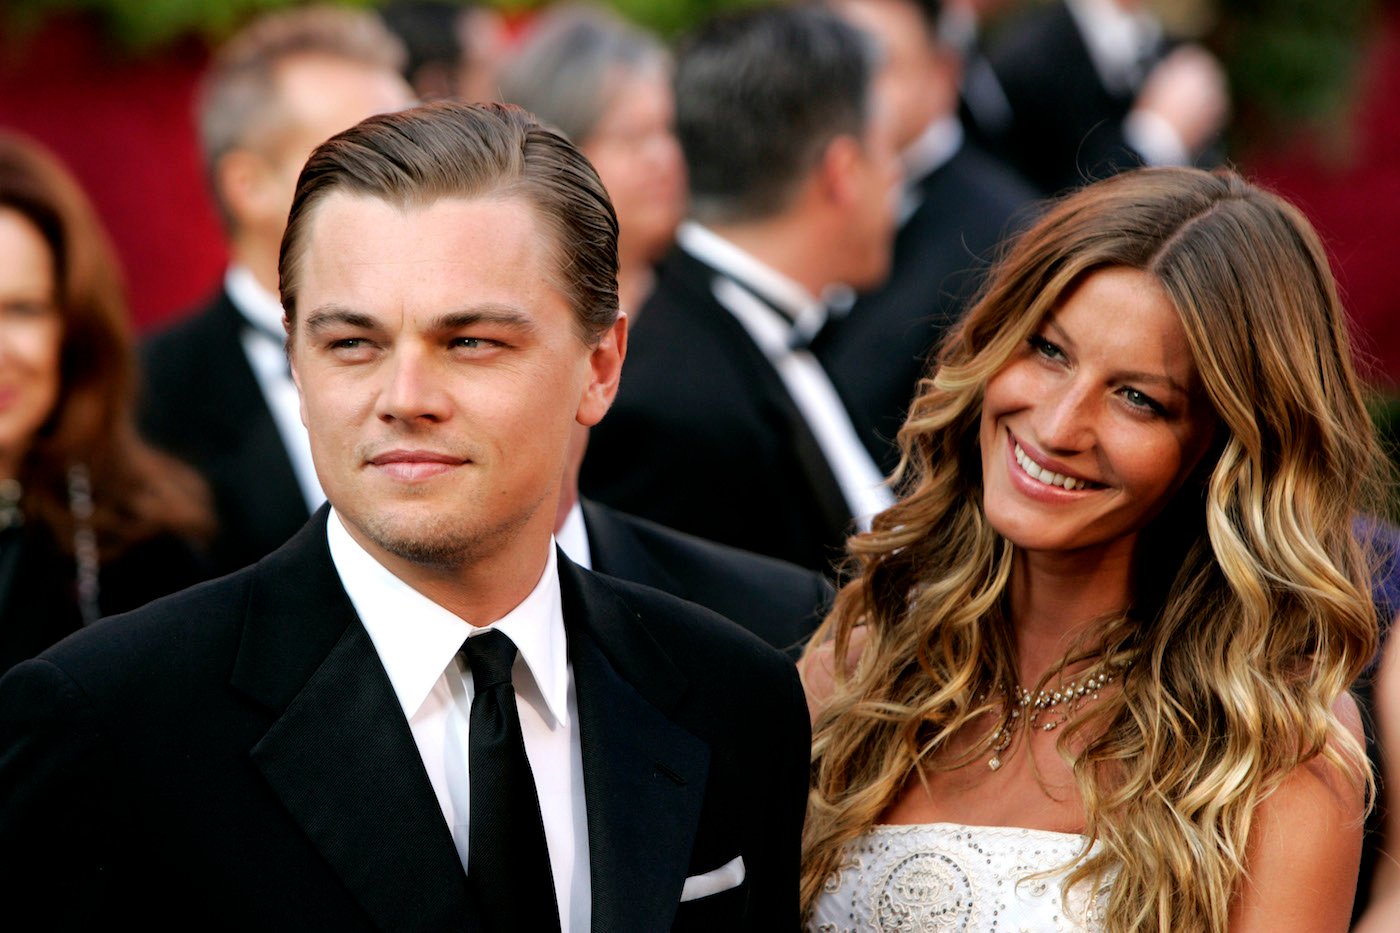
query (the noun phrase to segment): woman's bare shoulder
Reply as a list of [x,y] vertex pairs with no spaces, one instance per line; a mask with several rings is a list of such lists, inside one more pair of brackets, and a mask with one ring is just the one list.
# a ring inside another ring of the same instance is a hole
[[[799,662],[799,671],[806,695],[810,715],[814,724],[820,712],[826,707],[834,693],[837,676],[837,664],[835,639],[828,639],[811,648]],[[847,652],[841,660],[841,670],[844,675],[853,671],[860,658],[869,635],[868,626],[858,625],[851,630]]]
[[[1293,770],[1257,810],[1249,844],[1249,872],[1237,902],[1230,929],[1233,933],[1302,931],[1344,931],[1348,925],[1359,860],[1365,803],[1365,781],[1321,754]],[[1345,728],[1360,742],[1364,739],[1361,715],[1354,698],[1343,693],[1332,709]]]

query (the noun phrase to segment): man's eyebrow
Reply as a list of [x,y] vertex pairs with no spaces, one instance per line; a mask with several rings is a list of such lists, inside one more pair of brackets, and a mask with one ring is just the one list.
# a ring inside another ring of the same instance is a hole
[[519,309],[511,306],[491,303],[474,306],[443,314],[432,320],[428,325],[429,329],[439,331],[452,331],[483,324],[501,326],[525,332],[533,331],[536,326],[534,319]]
[[317,308],[307,315],[305,325],[308,331],[315,332],[336,325],[344,325],[360,329],[372,330],[377,327],[377,322],[370,315],[340,306],[330,305]]

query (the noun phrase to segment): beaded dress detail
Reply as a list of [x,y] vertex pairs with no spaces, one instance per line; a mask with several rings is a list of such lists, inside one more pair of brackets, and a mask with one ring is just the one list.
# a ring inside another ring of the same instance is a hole
[[1017,933],[1021,931],[1091,933],[1101,931],[1106,889],[1091,898],[1084,884],[1070,891],[1067,911],[1062,896],[1063,871],[1040,877],[1036,873],[1063,867],[1081,852],[1087,840],[1079,835],[1020,828],[938,824],[878,825],[849,845],[841,870],[828,881],[807,928],[809,933]]

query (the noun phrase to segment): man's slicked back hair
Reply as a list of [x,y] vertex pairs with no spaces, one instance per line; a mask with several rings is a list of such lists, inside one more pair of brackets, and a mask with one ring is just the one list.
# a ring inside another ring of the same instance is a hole
[[746,11],[713,19],[689,37],[681,47],[676,75],[677,131],[689,168],[692,216],[703,223],[739,222],[767,218],[783,210],[831,141],[842,134],[862,138],[867,121],[869,94],[876,58],[873,46],[862,34],[829,11],[813,7],[772,7]]
[[611,202],[593,167],[569,141],[516,106],[497,104],[465,104],[442,101],[408,110],[374,116],[328,140],[314,151],[300,174],[280,252],[279,268],[282,303],[289,321],[295,327],[301,266],[317,205],[335,192],[378,199],[407,209],[424,208],[442,199],[515,198],[529,205],[548,243],[555,287],[571,305],[580,337],[591,345],[617,320],[617,220]]

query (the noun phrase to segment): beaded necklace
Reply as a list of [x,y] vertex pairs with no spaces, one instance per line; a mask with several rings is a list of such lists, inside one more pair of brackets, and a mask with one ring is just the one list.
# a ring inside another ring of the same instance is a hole
[[[990,770],[995,772],[1003,766],[1002,754],[1009,747],[1013,737],[1013,730],[1021,724],[1022,710],[1026,711],[1025,728],[1031,730],[1052,731],[1075,716],[1083,705],[1099,698],[1099,691],[1114,680],[1122,669],[1122,665],[1102,665],[1079,678],[1055,688],[1042,689],[1033,693],[1016,683],[1012,690],[1015,700],[1008,719],[999,724],[989,738],[990,758],[987,763]],[[1057,718],[1042,722],[1041,715],[1057,709],[1062,709]]]

